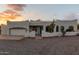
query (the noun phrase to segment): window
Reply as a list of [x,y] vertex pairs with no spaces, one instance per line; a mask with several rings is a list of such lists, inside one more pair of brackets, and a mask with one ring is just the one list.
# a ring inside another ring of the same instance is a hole
[[67,30],[66,31],[66,32],[70,32],[74,31],[74,27],[73,26],[69,26]]
[[77,28],[79,31],[79,25],[78,23]]
[[61,26],[60,29],[63,33],[64,30],[64,26]]
[[46,26],[46,32],[50,32],[50,33],[54,32],[53,27],[49,26]]
[[46,32],[49,32],[49,26],[46,26]]
[[56,32],[59,32],[59,26],[57,24],[56,28]]

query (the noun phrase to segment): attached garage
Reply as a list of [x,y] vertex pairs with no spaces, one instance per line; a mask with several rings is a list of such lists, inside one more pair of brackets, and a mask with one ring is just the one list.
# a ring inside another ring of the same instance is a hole
[[15,27],[17,28],[10,28],[9,30],[9,34],[12,35],[16,35],[25,36],[26,32],[26,28],[21,28]]

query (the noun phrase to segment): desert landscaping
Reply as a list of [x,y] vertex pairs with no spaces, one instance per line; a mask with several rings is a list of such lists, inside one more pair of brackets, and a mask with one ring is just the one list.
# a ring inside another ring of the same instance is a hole
[[78,55],[79,53],[79,36],[67,36],[63,37],[52,37],[48,38],[50,37],[46,38],[40,38],[42,39],[36,38],[24,38],[20,40],[0,40],[0,54],[3,55],[1,54],[8,55]]

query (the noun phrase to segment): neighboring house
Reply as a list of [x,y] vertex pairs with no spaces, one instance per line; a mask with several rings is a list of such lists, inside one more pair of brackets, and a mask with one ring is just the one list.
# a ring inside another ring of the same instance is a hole
[[67,29],[71,27],[73,30],[74,31],[71,31],[71,34],[69,34],[70,32],[68,32],[68,36],[69,35],[76,35],[73,33],[77,33],[77,20],[58,20],[54,21],[55,25],[53,33],[52,31],[51,33],[46,30],[47,26],[49,26],[53,21],[16,21],[18,22],[14,21],[8,21],[6,26],[1,26],[1,34],[4,35],[19,35],[27,37],[32,37],[39,36],[46,37],[57,36],[61,36],[61,27],[63,27],[66,32],[67,30]]

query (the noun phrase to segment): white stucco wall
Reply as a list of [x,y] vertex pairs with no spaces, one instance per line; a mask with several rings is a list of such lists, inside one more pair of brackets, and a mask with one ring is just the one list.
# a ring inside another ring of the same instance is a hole
[[61,36],[63,34],[60,32],[54,32],[50,33],[48,32],[42,31],[42,37],[48,37],[57,36]]
[[59,20],[54,23],[59,26],[59,28],[62,26],[66,27],[65,28],[65,30],[68,29],[69,26],[73,26],[74,27],[74,31],[77,31],[77,20]]
[[35,31],[33,31],[29,33],[29,37],[35,37]]
[[24,36],[25,37],[35,37],[35,31],[31,31],[33,32],[26,32]]
[[[35,26],[39,25],[43,26],[42,37],[56,36],[61,36],[63,34],[59,31],[60,32],[56,32],[50,33],[46,32],[46,26],[51,24],[53,22],[51,21],[52,22],[48,21],[50,22],[45,21],[41,21],[37,22],[39,21],[32,22],[23,21],[19,22],[8,22],[7,26],[2,26],[1,29],[1,34],[5,35],[9,35],[9,28],[19,27],[26,28],[27,28],[26,34],[25,32],[24,35],[26,37],[35,37],[35,31],[29,32],[29,26],[31,25],[35,25]],[[68,21],[70,20],[66,21],[57,20],[56,22],[55,20],[55,24],[59,26],[60,29],[60,26],[64,26],[66,30],[69,26],[74,26],[74,27],[75,32],[71,32],[73,33],[66,33],[66,35],[75,35],[75,33],[76,31],[77,33],[77,20]],[[56,27],[54,30],[56,31]],[[17,36],[17,33],[16,34]]]
[[77,35],[78,32],[66,32],[65,36],[66,34],[66,36]]
[[7,24],[9,28],[19,27],[26,28],[29,24],[30,23],[25,21],[21,21],[15,22],[17,21],[12,22],[8,21]]

